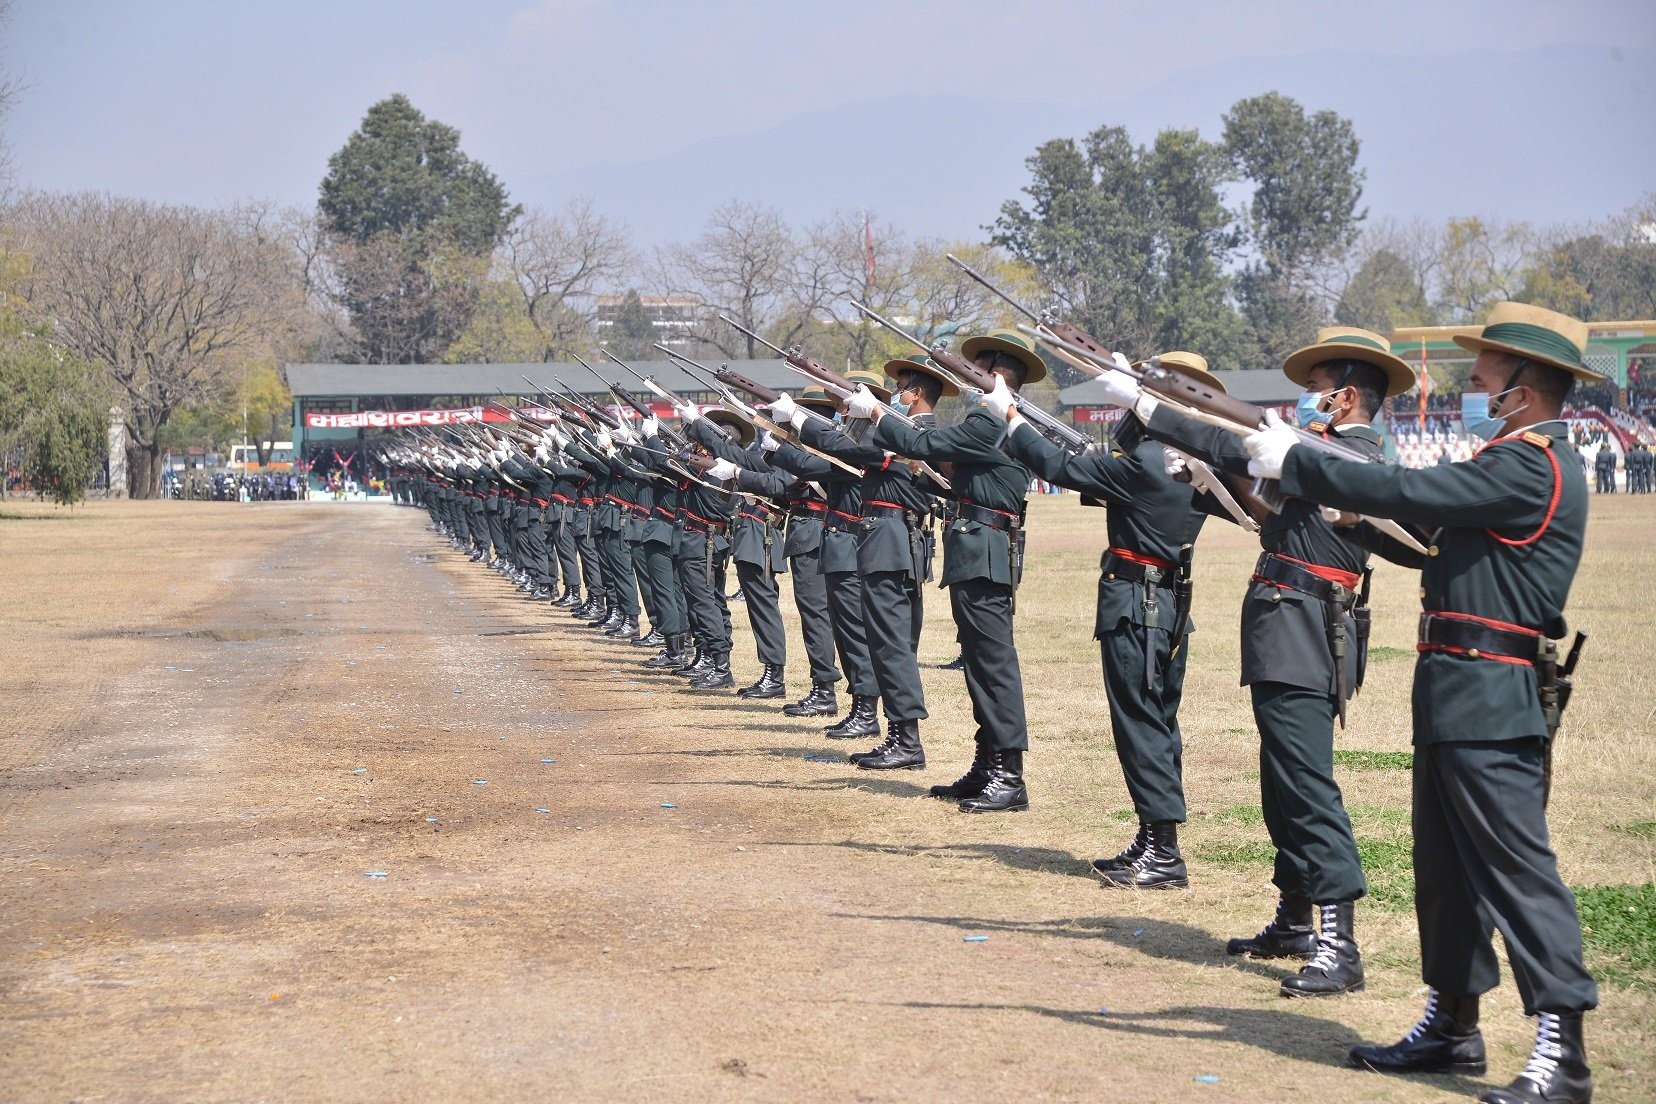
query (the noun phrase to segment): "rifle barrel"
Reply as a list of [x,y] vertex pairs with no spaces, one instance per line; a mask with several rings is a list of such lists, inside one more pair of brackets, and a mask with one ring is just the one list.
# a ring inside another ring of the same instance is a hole
[[952,254],[946,253],[946,259],[962,269],[968,276],[1016,310],[1038,324],[1041,320],[1035,313],[1012,298],[964,261]]

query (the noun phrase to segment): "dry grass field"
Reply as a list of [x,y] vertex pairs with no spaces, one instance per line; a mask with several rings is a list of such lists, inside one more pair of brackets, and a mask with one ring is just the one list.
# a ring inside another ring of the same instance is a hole
[[[1321,1003],[1279,999],[1280,966],[1227,959],[1223,939],[1256,930],[1275,902],[1258,802],[1256,740],[1237,674],[1236,610],[1257,546],[1216,522],[1199,545],[1194,641],[1184,712],[1189,892],[1106,891],[1086,870],[1132,832],[1090,634],[1103,517],[1066,495],[1036,499],[1017,629],[1029,701],[1031,812],[974,818],[920,795],[969,761],[970,711],[959,675],[927,669],[929,770],[872,776],[842,762],[847,747],[763,704],[694,696],[546,606],[533,604],[426,532],[419,511],[361,504],[94,503],[71,511],[0,501],[0,769],[0,1096],[19,1101],[829,1100],[1446,1101],[1474,1096],[1481,1082],[1450,1077],[1386,1078],[1344,1067],[1350,1044],[1397,1037],[1422,1006],[1409,874],[1408,705],[1417,582],[1389,565],[1376,572],[1373,662],[1336,755],[1373,890],[1358,912],[1368,990]],[[1581,895],[1602,1002],[1587,1028],[1602,1102],[1648,1101],[1656,1054],[1656,741],[1652,740],[1656,499],[1598,499],[1570,613],[1592,635],[1558,757],[1550,823],[1566,877]],[[1494,1083],[1521,1067],[1533,1035],[1509,979],[1484,1004]],[[945,594],[930,589],[921,660],[936,665],[956,652]],[[737,676],[758,672],[738,604]]]

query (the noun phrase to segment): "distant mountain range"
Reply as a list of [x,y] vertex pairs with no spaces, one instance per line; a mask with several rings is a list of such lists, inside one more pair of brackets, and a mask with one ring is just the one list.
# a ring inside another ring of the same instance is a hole
[[670,154],[508,182],[516,201],[555,208],[574,195],[590,195],[603,212],[626,219],[638,244],[645,247],[695,237],[712,208],[734,197],[771,203],[799,229],[839,210],[868,209],[914,236],[975,239],[1028,180],[1024,160],[1046,139],[1081,136],[1100,125],[1124,125],[1142,143],[1166,127],[1196,127],[1209,139],[1219,136],[1223,111],[1239,99],[1274,89],[1294,97],[1309,111],[1332,109],[1352,120],[1362,144],[1361,165],[1367,172],[1364,202],[1373,216],[1444,218],[1471,214],[1544,223],[1587,221],[1619,212],[1656,187],[1656,50],[1559,46],[1520,53],[1396,57],[1326,53],[1247,63],[1223,63],[1152,80],[1124,66],[1121,96],[1084,108],[992,101],[945,89],[931,96],[870,99],[799,116],[765,130],[704,141]]

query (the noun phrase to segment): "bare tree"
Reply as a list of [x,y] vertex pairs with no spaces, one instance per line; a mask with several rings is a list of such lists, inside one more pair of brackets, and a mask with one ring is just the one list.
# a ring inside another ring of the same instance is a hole
[[753,331],[764,332],[787,307],[799,248],[777,209],[743,201],[732,201],[719,207],[710,217],[702,235],[693,243],[672,245],[657,253],[658,281],[667,294],[695,295],[703,303],[703,314],[692,336],[728,357],[757,358],[761,346],[718,322],[715,316],[722,312]]
[[625,227],[594,212],[590,199],[574,199],[561,213],[527,212],[508,232],[498,252],[498,263],[518,290],[529,320],[542,338],[541,360],[551,361],[573,349],[586,345],[593,323],[592,299],[603,287],[619,281],[634,265],[636,260]]
[[56,195],[38,193],[25,196],[10,212],[20,248],[31,260],[21,291],[25,309],[50,327],[51,340],[104,369],[122,397],[129,440],[130,489],[134,497],[156,497],[161,483],[160,431],[182,406],[218,400],[238,382],[234,367],[246,356],[268,355],[270,343],[285,329],[279,319],[297,300],[288,259],[261,208],[205,211],[96,194]]
[[[0,197],[3,197],[11,177],[12,157],[9,144],[5,139],[4,122],[20,97],[24,88],[23,82],[0,68]],[[0,0],[0,28],[9,23],[12,0]]]

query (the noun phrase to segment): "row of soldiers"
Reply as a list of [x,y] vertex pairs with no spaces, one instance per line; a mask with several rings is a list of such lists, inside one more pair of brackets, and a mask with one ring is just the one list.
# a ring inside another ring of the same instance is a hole
[[[1652,494],[1653,480],[1656,476],[1656,454],[1652,454],[1648,446],[1638,443],[1627,450],[1624,463],[1627,494]],[[1616,453],[1606,444],[1599,448],[1594,465],[1597,494],[1615,494],[1618,488]]]
[[[611,429],[559,419],[530,450],[406,449],[392,485],[462,547],[616,639],[661,649],[644,664],[685,676],[696,692],[733,688],[726,565],[735,560],[762,673],[739,694],[783,698],[785,653],[775,576],[790,572],[811,671],[811,691],[782,710],[796,718],[836,714],[838,681],[849,683],[850,707],[826,736],[873,738],[883,706],[885,739],[850,759],[865,770],[923,769],[926,704],[916,656],[925,582],[933,577],[935,519],[945,518],[940,584],[948,589],[975,723],[973,764],[962,778],[930,790],[972,814],[1026,809],[1029,740],[1013,620],[1031,475],[1079,491],[1105,514],[1095,626],[1118,758],[1140,825],[1125,848],[1092,864],[1106,887],[1158,891],[1190,884],[1177,833],[1186,818],[1178,712],[1189,646],[1192,549],[1210,516],[1257,531],[1262,551],[1241,600],[1242,672],[1259,735],[1261,803],[1275,854],[1276,913],[1257,935],[1229,940],[1228,953],[1301,962],[1279,985],[1284,997],[1334,996],[1364,987],[1354,911],[1367,886],[1332,764],[1334,731],[1364,675],[1371,553],[1424,571],[1415,695],[1415,876],[1427,1004],[1422,1020],[1395,1045],[1354,1047],[1352,1063],[1376,1071],[1484,1073],[1487,1063],[1477,1027],[1479,996],[1499,981],[1490,934],[1501,930],[1527,1014],[1539,1016],[1535,1051],[1520,1076],[1480,1098],[1493,1104],[1591,1099],[1581,1015],[1596,1004],[1572,897],[1559,876],[1546,829],[1547,749],[1561,706],[1549,654],[1583,545],[1586,485],[1580,466],[1558,462],[1569,441],[1560,413],[1574,379],[1597,379],[1582,363],[1586,325],[1540,308],[1502,303],[1478,338],[1457,338],[1478,353],[1460,412],[1467,428],[1490,443],[1472,461],[1411,472],[1386,464],[1372,423],[1384,400],[1411,387],[1414,374],[1378,333],[1335,327],[1289,357],[1282,370],[1303,389],[1294,426],[1269,417],[1245,436],[1205,418],[1116,354],[1100,377],[1111,402],[1129,411],[1108,452],[1064,448],[1024,414],[1018,392],[1048,370],[1033,340],[1014,329],[967,339],[960,352],[995,381],[956,426],[938,426],[933,410],[962,383],[924,354],[890,362],[838,398],[810,390],[769,403],[764,432],[727,412],[675,407],[688,448],[679,452],[657,418]],[[1158,357],[1189,394],[1223,396],[1223,384],[1194,353]]]

